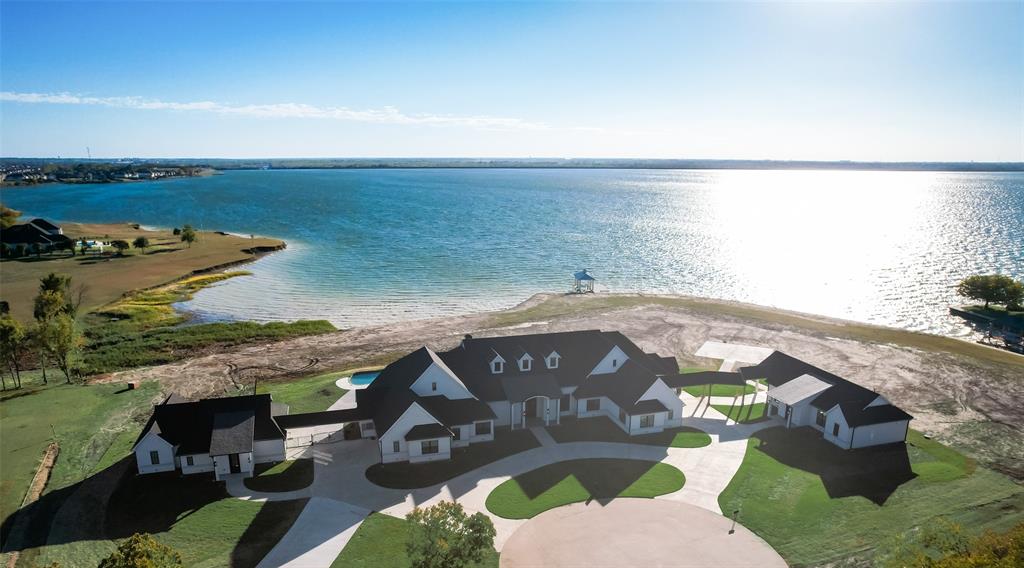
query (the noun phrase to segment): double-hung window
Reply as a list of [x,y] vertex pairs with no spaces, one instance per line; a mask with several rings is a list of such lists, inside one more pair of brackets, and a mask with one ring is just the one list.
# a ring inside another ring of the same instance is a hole
[[650,428],[654,426],[654,415],[650,414],[648,415],[641,416],[640,425],[641,428]]
[[491,434],[491,421],[485,421],[481,422],[475,422],[475,434],[479,436],[482,435],[487,435]]
[[600,410],[600,399],[588,399],[586,405],[586,411],[596,411]]
[[155,451],[150,451],[150,456],[151,464],[154,465],[158,465],[160,462],[159,452],[154,450]]
[[421,442],[421,454],[437,454],[439,451],[439,445],[437,440],[429,440]]

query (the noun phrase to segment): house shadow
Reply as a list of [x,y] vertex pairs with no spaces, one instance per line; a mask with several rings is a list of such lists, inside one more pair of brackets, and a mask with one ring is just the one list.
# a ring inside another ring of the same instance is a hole
[[912,470],[906,444],[902,442],[852,450],[842,449],[823,439],[818,431],[809,427],[790,429],[779,427],[762,430],[753,435],[761,441],[757,450],[784,464],[819,476],[830,498],[857,496],[866,498],[881,507],[901,485],[917,477]]
[[[35,502],[23,508],[4,520],[0,533],[3,537],[2,551],[6,553],[45,546],[87,541],[124,539],[136,533],[160,534],[207,506],[223,499],[235,499],[227,493],[224,483],[215,481],[212,473],[185,475],[176,472],[136,475],[134,456],[129,456],[77,483],[45,493]],[[237,542],[231,554],[233,566],[254,566],[265,556],[292,524],[306,503],[305,499],[265,503]]]
[[570,477],[574,477],[593,499],[603,504],[617,497],[652,469],[658,462],[623,458],[591,458],[579,460],[560,461],[519,475],[513,479],[530,499],[534,499]]

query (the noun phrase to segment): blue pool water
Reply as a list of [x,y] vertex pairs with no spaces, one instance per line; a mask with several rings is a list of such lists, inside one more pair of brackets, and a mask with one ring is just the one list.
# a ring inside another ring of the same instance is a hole
[[350,380],[353,385],[367,385],[373,382],[379,375],[381,371],[377,370],[378,371],[364,371],[355,373],[352,375]]
[[206,321],[323,319],[347,327],[506,308],[538,292],[567,291],[574,271],[588,267],[597,278],[597,290],[677,293],[734,300],[935,333],[963,334],[967,328],[947,314],[948,305],[958,301],[953,285],[968,274],[999,272],[1024,279],[1024,173],[975,173],[838,171],[541,170],[537,169],[234,170],[213,177],[102,185],[54,185],[2,189],[3,204],[36,216],[88,222],[133,222],[166,228],[188,223],[203,229],[273,236],[286,240],[290,248],[247,266],[253,276],[234,279],[202,291],[183,306]]

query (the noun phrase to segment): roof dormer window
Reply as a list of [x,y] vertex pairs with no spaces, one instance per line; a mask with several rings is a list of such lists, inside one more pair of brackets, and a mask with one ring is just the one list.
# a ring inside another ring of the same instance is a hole
[[557,369],[559,365],[560,356],[557,352],[553,352],[545,358],[546,365],[548,369]]
[[531,371],[533,358],[528,354],[524,354],[518,361],[519,370],[523,372]]
[[499,374],[503,373],[504,369],[504,361],[500,356],[495,358],[490,362],[491,370],[492,374]]

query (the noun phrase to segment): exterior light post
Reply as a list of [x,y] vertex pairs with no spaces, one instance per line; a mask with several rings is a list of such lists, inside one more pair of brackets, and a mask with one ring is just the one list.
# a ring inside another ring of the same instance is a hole
[[732,524],[730,529],[727,534],[734,534],[736,522],[739,511],[740,510],[735,510],[733,514]]

